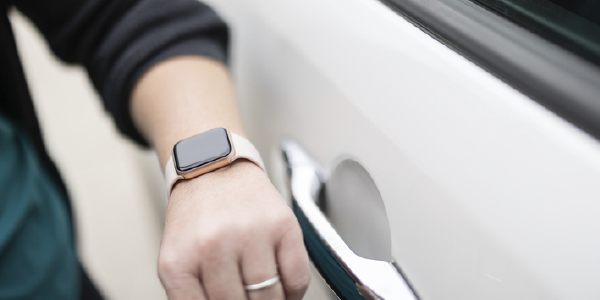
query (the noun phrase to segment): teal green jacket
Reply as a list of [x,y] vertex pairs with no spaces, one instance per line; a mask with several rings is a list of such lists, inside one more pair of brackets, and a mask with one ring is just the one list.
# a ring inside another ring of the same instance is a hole
[[39,161],[33,146],[25,134],[21,132],[6,118],[0,115],[0,299],[79,299],[79,269],[75,251],[71,220],[64,199],[64,195],[46,174]]
[[[0,280],[0,299],[100,299],[98,292],[89,294],[92,285],[79,267],[75,254],[75,243],[67,190],[45,148],[7,14],[10,9],[16,8],[33,22],[47,41],[54,54],[64,62],[83,66],[102,99],[105,109],[113,118],[118,130],[139,144],[147,146],[147,142],[135,128],[129,110],[129,96],[138,78],[154,65],[175,56],[190,55],[209,57],[226,63],[229,34],[228,27],[212,9],[196,0],[0,0]],[[65,112],[78,113],[66,106]]]

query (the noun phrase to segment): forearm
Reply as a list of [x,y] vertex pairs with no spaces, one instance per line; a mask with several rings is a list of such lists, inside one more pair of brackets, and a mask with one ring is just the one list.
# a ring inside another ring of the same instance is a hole
[[[201,300],[222,299],[301,299],[309,282],[308,259],[303,243],[300,227],[292,212],[272,185],[264,172],[252,163],[242,161],[189,180],[180,181],[170,195],[158,264],[159,277],[170,299],[197,299]],[[192,57],[181,57],[161,63],[142,76],[134,90],[131,107],[134,122],[143,135],[158,150],[161,166],[165,166],[174,144],[180,140],[216,127],[223,127],[236,134],[244,134],[229,75],[223,65],[212,60]],[[246,290],[245,285],[260,283],[275,278],[282,278],[267,288],[255,291]]]
[[220,63],[207,58],[189,56],[175,58],[165,61],[150,69],[138,82],[133,91],[130,105],[133,119],[136,126],[158,152],[161,166],[164,167],[171,154],[173,145],[181,140],[216,127],[223,127],[239,135],[245,135],[243,129],[230,78],[226,68]]

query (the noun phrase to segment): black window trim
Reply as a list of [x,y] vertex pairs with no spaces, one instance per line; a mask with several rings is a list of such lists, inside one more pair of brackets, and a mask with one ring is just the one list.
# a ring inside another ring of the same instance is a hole
[[600,140],[600,68],[593,64],[526,30],[479,5],[466,0],[380,0],[385,4],[430,35],[488,71],[526,95],[594,137]]

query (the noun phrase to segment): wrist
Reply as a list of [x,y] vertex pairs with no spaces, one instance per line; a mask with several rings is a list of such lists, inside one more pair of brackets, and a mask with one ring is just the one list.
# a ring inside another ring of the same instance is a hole
[[177,194],[185,194],[197,190],[208,190],[223,186],[224,187],[230,187],[234,185],[255,183],[258,181],[269,180],[264,171],[253,162],[246,159],[238,159],[227,166],[193,178],[180,180],[173,185],[171,195],[175,199]]

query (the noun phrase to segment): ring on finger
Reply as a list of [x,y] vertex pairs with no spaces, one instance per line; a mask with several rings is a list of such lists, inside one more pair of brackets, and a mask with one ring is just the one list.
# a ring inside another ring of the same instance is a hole
[[278,282],[279,282],[279,275],[278,273],[275,277],[271,278],[259,283],[255,284],[245,285],[244,287],[247,291],[264,289],[274,285]]

